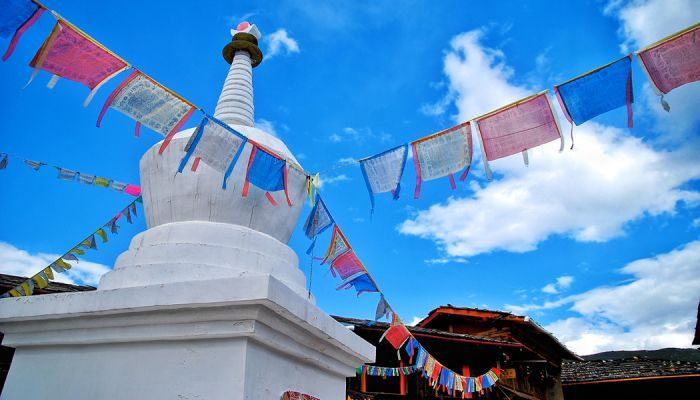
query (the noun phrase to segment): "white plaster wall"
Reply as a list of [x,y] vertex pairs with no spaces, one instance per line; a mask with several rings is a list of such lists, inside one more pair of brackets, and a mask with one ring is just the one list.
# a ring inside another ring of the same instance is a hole
[[[189,129],[177,134],[163,154],[158,154],[159,143],[148,150],[141,160],[140,167],[144,206],[148,228],[171,222],[186,221],[202,221],[221,222],[239,225],[268,234],[283,243],[287,243],[299,219],[306,196],[305,183],[305,176],[294,168],[288,168],[288,186],[292,207],[287,206],[283,191],[272,192],[272,195],[279,205],[274,208],[264,196],[265,192],[252,185],[246,198],[242,198],[242,188],[252,145],[246,145],[228,181],[227,190],[222,189],[223,174],[201,162],[196,172],[189,171],[193,158],[182,173],[176,173],[184,154],[184,147],[195,129]],[[239,125],[234,127],[246,135],[292,160],[293,156],[281,141],[255,128]]]

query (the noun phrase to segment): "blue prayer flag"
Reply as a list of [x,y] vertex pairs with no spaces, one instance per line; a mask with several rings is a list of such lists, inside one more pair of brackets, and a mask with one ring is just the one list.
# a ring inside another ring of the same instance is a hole
[[0,36],[6,38],[12,36],[35,12],[39,8],[36,4],[29,0],[8,0],[3,2],[3,9],[0,13]]
[[566,117],[569,121],[579,125],[599,115],[627,104],[628,110],[628,126],[632,126],[632,114],[631,105],[633,101],[631,75],[631,55],[630,55],[570,81],[555,87],[555,92]]
[[310,213],[304,225],[304,230],[306,235],[309,239],[313,239],[328,228],[333,225],[334,221],[320,196],[317,193],[315,204]]
[[350,277],[337,288],[337,290],[343,289],[348,289],[353,286],[357,292],[358,297],[362,292],[379,292],[378,288],[377,288],[372,279],[368,276],[367,272],[361,272]]
[[249,164],[248,177],[248,181],[261,189],[268,191],[276,191],[284,189],[284,176],[285,160],[276,157],[261,149],[256,147],[257,151],[251,154],[252,160]]

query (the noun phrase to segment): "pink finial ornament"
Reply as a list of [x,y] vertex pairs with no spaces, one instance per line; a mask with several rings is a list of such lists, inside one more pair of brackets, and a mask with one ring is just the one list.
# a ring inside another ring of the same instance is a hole
[[250,25],[250,23],[246,21],[242,21],[237,27],[237,31],[243,31],[249,27]]

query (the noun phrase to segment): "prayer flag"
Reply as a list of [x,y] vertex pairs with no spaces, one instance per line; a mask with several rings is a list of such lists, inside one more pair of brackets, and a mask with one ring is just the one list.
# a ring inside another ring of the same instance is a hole
[[24,163],[34,170],[37,171],[39,170],[41,166],[45,165],[44,163],[31,160],[24,160]]
[[125,62],[81,32],[76,28],[63,20],[59,20],[50,35],[29,64],[34,70],[30,82],[41,69],[53,74],[48,86],[52,89],[59,77],[85,84],[91,91],[83,104],[87,106],[99,88],[111,78],[129,67]]
[[8,156],[9,155],[5,154],[0,158],[0,169],[6,169],[8,162]]
[[[46,285],[47,287],[49,282],[50,284],[50,279],[48,274],[43,270],[36,274],[41,277],[46,283]],[[51,273],[51,280],[53,276]],[[50,272],[50,269],[49,270]]]
[[643,68],[650,80],[657,94],[661,96],[661,101],[665,110],[669,112],[670,108],[663,98],[663,95],[678,87],[688,83],[700,80],[700,41],[696,37],[700,28],[700,24],[696,24],[637,52],[638,57]]
[[118,234],[118,231],[119,227],[116,223],[117,217],[114,218],[114,219],[107,224],[107,226],[112,234]]
[[630,55],[554,87],[555,93],[566,118],[570,123],[579,125],[599,115],[622,106],[626,104],[628,113],[628,127],[632,128],[632,105],[633,101],[632,82],[631,55]]
[[527,166],[527,150],[558,139],[561,141],[560,151],[563,150],[564,140],[548,98],[546,92],[542,92],[501,108],[476,119],[477,127],[481,136],[487,179],[492,180],[492,175],[488,162],[521,152]]
[[461,182],[465,180],[469,171],[472,159],[472,139],[470,122],[467,122],[451,128],[431,135],[411,143],[414,164],[416,171],[416,186],[414,198],[419,198],[422,181],[435,179],[448,176],[452,189],[456,188],[453,174],[467,167],[460,177]]
[[383,294],[382,294],[378,303],[375,314],[375,320],[379,320],[381,318],[388,317],[391,311],[390,307],[386,301]]
[[0,14],[0,37],[6,38],[13,35],[8,48],[2,58],[3,61],[7,60],[13,52],[20,38],[24,32],[36,22],[44,10],[44,8],[29,0],[4,0],[2,6],[3,10]]
[[128,184],[124,190],[124,192],[132,196],[137,197],[141,194],[141,187],[136,185]]
[[336,290],[344,289],[348,289],[353,286],[357,292],[357,296],[364,292],[377,292],[379,291],[374,282],[369,276],[367,272],[363,271],[353,275],[341,284]]
[[350,249],[350,246],[342,233],[336,224],[333,229],[333,231],[329,247],[323,260],[322,264],[328,262],[332,263],[337,257],[343,254]]
[[[211,167],[224,175],[222,188],[226,190],[226,183],[240,155],[247,140],[245,136],[217,119],[207,115],[201,121],[195,132],[191,137],[187,147],[187,151],[180,164],[178,172],[182,172],[189,159],[194,156],[195,160],[200,159]],[[193,172],[196,171],[198,162],[196,161],[191,168]]]
[[73,253],[69,252],[65,254],[61,257],[67,260],[71,260],[74,261],[79,262],[79,259]]
[[106,188],[109,187],[111,180],[101,177],[96,177],[94,180],[94,185]]
[[380,341],[386,339],[395,349],[399,349],[409,338],[411,335],[407,328],[400,320],[397,316],[394,316],[392,322],[391,326],[385,332],[380,339]]
[[127,185],[127,184],[120,182],[116,181],[112,181],[111,184],[112,189],[113,189],[116,191],[120,192],[124,191]]
[[304,224],[303,228],[307,238],[312,239],[333,225],[334,221],[320,195],[316,193],[316,201],[311,211]]
[[163,152],[176,132],[181,128],[194,111],[194,106],[155,81],[137,70],[134,70],[112,93],[106,101],[97,120],[98,128],[108,107],[114,108],[137,121],[137,128],[142,124],[165,136],[164,140],[159,150],[159,155]]
[[85,174],[83,173],[79,173],[79,176],[78,181],[83,184],[92,184],[95,182],[96,178],[94,175]]
[[83,248],[90,249],[97,249],[95,240],[94,235],[91,235],[80,244]]
[[31,277],[31,280],[41,289],[45,288],[48,284],[48,281],[43,278],[40,274],[38,274]]
[[132,202],[130,206],[131,210],[131,213],[135,216],[137,216],[137,210],[135,202]]
[[34,287],[34,283],[32,279],[28,279],[21,283],[20,286],[23,290],[24,295],[27,296],[31,296],[33,293]]
[[86,252],[78,247],[74,247],[70,252],[76,253],[80,255],[84,255],[85,253]]
[[392,192],[394,200],[399,199],[400,185],[400,180],[403,173],[407,156],[408,145],[402,145],[366,159],[360,160],[360,165],[369,194],[373,212],[375,203],[374,198],[374,193]]
[[249,186],[251,183],[257,187],[266,191],[266,196],[269,202],[276,206],[276,202],[272,197],[269,192],[283,190],[288,204],[291,208],[292,204],[288,194],[287,183],[287,171],[286,160],[267,150],[256,143],[251,143],[253,144],[248,164],[243,189],[242,196],[247,197]]
[[59,170],[58,179],[66,181],[73,181],[78,172],[67,169],[59,167],[56,168]]
[[41,271],[46,275],[48,279],[53,280],[54,278],[53,272],[51,267],[47,267]]
[[97,234],[102,238],[102,243],[104,243],[108,242],[107,236],[103,228],[101,228],[97,230],[96,233]]
[[130,211],[128,205],[122,212],[125,216],[127,220],[128,223],[132,224],[132,220]]
[[340,275],[341,279],[345,280],[349,277],[359,272],[366,271],[364,267],[357,257],[352,249],[339,256],[331,263],[331,271],[334,277],[336,272]]

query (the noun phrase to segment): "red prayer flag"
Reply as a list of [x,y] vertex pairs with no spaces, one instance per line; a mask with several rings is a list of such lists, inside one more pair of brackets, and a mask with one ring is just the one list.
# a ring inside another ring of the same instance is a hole
[[481,138],[487,177],[491,180],[491,172],[487,162],[522,152],[527,165],[527,150],[555,140],[560,139],[561,143],[560,151],[563,150],[564,141],[557,121],[546,93],[542,92],[502,108],[478,118],[476,122]]
[[50,34],[29,64],[35,70],[30,81],[35,77],[40,68],[54,75],[48,86],[53,87],[59,77],[82,83],[92,90],[83,105],[87,105],[101,85],[128,67],[126,63],[110,52],[64,21],[59,20]]
[[[641,65],[651,81],[654,88],[659,95],[667,94],[674,89],[688,83],[700,80],[700,41],[696,37],[700,27],[699,23],[685,30],[644,49],[637,52]],[[668,111],[666,103],[664,107]]]

